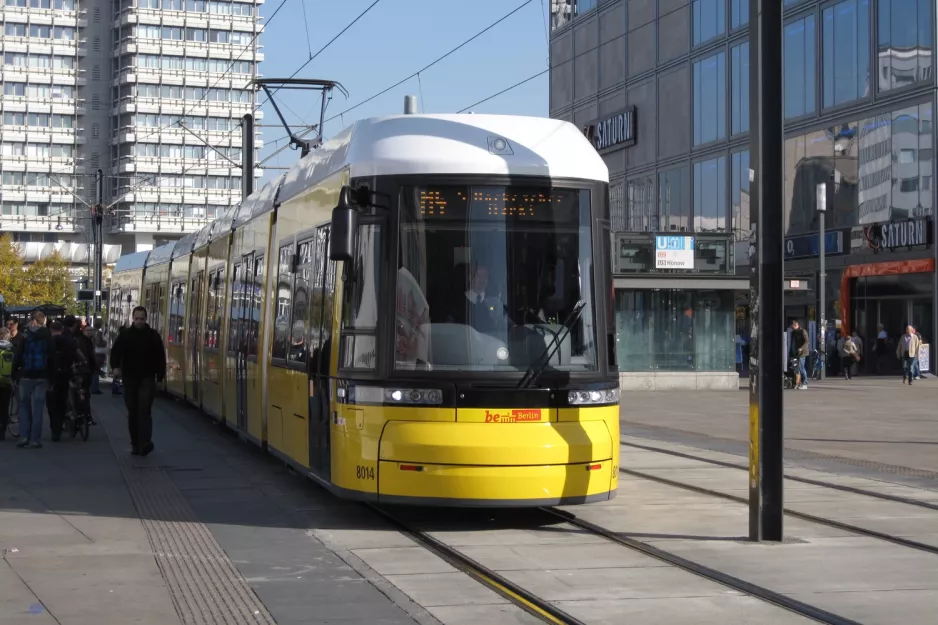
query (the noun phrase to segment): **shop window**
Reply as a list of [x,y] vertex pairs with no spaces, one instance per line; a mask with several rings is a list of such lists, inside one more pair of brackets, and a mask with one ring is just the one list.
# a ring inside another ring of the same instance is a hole
[[750,181],[749,177],[750,163],[750,156],[749,149],[732,154],[731,161],[732,180],[731,185],[732,199],[732,229],[735,241],[748,241],[750,237],[751,222],[750,209]]
[[693,42],[694,46],[705,43],[726,33],[726,0],[693,0]]
[[870,85],[870,0],[843,0],[824,9],[822,16],[823,30],[822,34],[823,48],[823,107],[838,106],[868,96]]
[[726,189],[727,180],[726,163],[726,157],[721,156],[716,158],[694,164],[694,232],[721,232],[727,230]]
[[934,0],[880,0],[877,9],[878,56],[878,86],[881,91],[898,89],[933,79],[933,52]]
[[859,165],[857,223],[864,224],[928,216],[932,214],[932,201],[931,178],[934,165],[933,142],[931,130],[932,104],[922,104],[864,119],[858,124]]
[[734,310],[734,291],[698,291],[671,289],[654,290],[622,290],[616,292],[615,307],[619,370],[625,372],[660,371],[735,371]]
[[690,227],[690,216],[691,198],[689,166],[683,165],[673,169],[659,173],[658,205],[659,209],[659,230],[670,232],[687,232]]
[[749,114],[750,86],[750,47],[748,41],[731,48],[731,134],[735,135],[748,132],[750,127]]
[[731,32],[748,25],[749,23],[749,18],[750,0],[731,0]]
[[636,232],[655,231],[659,229],[657,209],[655,201],[655,182],[653,176],[643,176],[643,177],[631,180],[626,183],[626,207],[627,231]]
[[694,62],[693,72],[694,86],[693,85],[694,109],[693,129],[695,146],[726,138],[726,52],[720,52],[714,55]]
[[801,117],[815,113],[816,106],[816,26],[814,14],[785,23],[783,37],[784,115],[786,119]]

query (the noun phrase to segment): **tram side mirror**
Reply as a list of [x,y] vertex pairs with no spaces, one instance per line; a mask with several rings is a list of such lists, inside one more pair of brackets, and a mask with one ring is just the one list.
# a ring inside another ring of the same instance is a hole
[[348,186],[343,186],[340,192],[338,205],[333,209],[330,236],[330,260],[352,262],[357,245],[358,227],[358,213],[351,204],[350,199],[352,192]]

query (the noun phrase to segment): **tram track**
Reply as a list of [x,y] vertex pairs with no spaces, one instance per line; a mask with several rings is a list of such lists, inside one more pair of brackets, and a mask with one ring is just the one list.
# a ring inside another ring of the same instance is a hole
[[[933,503],[886,493],[879,493],[860,488],[791,475],[786,473],[783,478],[794,482],[817,486],[902,504],[938,511],[938,503]],[[620,446],[669,455],[675,457],[697,461],[711,465],[748,471],[748,465],[741,464],[698,456],[674,450],[620,440]]]
[[[696,576],[814,621],[828,625],[860,625],[858,622],[761,586],[698,563],[636,539],[613,531],[579,517],[571,512],[553,507],[543,507],[536,510],[552,523],[561,522],[620,546]],[[379,505],[368,504],[369,508],[410,539],[479,583],[500,595],[521,609],[546,623],[557,625],[586,625],[586,623],[525,588],[511,581],[501,574],[450,545]]]
[[573,616],[511,581],[499,573],[469,557],[460,551],[435,538],[428,533],[418,529],[380,506],[368,504],[369,508],[387,521],[399,531],[455,568],[506,599],[521,609],[546,623],[557,625],[587,625]]
[[542,508],[543,512],[554,516],[593,535],[598,536],[695,575],[748,595],[818,622],[830,625],[861,625],[857,622],[792,598],[785,595],[700,564],[654,546],[618,533],[578,517],[573,513],[554,508]]
[[[888,542],[916,550],[938,555],[938,546],[928,544],[816,515],[798,511],[786,506],[783,511],[790,516],[814,523]],[[749,504],[748,498],[737,496],[717,490],[691,484],[641,471],[619,467],[619,473],[681,489],[742,504]],[[796,478],[786,475],[785,479],[821,486],[886,500],[907,505],[911,505],[929,509],[938,509],[929,503],[867,491],[805,478]],[[724,467],[748,470],[746,467],[727,462],[693,456],[689,454],[621,441],[622,445],[699,461]]]

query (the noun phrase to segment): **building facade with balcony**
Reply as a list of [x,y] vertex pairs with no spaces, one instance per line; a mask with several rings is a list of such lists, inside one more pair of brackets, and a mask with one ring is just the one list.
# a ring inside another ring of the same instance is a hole
[[[241,116],[254,112],[257,98],[250,84],[263,57],[259,43],[261,0],[5,0],[0,8],[2,60],[2,120],[0,136],[0,231],[11,232],[29,258],[52,249],[65,249],[78,274],[91,257],[91,214],[88,206],[97,200],[97,171],[102,170],[102,202],[108,209],[104,223],[105,263],[112,255],[149,249],[198,229],[241,198]],[[255,149],[262,147],[256,134]]]
[[[624,388],[735,388],[745,360],[748,319],[749,161],[749,0],[556,0],[552,5],[550,115],[576,123],[591,137],[610,168],[619,358]],[[933,126],[935,0],[781,0],[784,4],[783,62],[785,133],[785,178],[784,217],[786,277],[800,286],[786,292],[786,319],[798,318],[815,335],[819,318],[818,185],[823,182],[827,198],[827,317],[830,330],[856,329],[866,338],[865,371],[887,372],[895,363],[872,352],[881,322],[892,342],[912,322],[928,342],[935,343],[936,311]]]

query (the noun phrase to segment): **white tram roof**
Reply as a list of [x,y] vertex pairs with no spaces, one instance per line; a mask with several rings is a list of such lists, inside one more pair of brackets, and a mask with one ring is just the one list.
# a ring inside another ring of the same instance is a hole
[[171,261],[173,250],[176,244],[176,240],[156,248],[151,251],[146,262],[146,267],[150,267]]
[[[400,115],[359,120],[305,157],[287,173],[278,200],[285,201],[338,171],[348,168],[352,178],[388,175],[453,174],[536,176],[609,182],[608,168],[600,155],[579,129],[569,122],[548,118],[500,115],[452,114],[448,115]],[[499,137],[507,142],[509,148],[499,151],[492,145]]]
[[146,265],[147,260],[150,253],[149,249],[144,251],[137,252],[124,255],[119,258],[116,263],[113,272],[117,273],[127,271],[143,269]]
[[171,254],[171,259],[175,260],[177,258],[183,256],[192,252],[198,231],[187,234],[176,242]]

